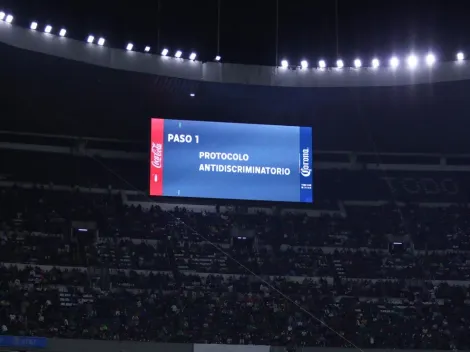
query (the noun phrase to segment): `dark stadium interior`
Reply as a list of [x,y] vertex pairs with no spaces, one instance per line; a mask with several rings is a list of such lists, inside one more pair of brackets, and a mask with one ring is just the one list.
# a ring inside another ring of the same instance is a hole
[[[1,45],[0,52],[4,65],[10,69],[0,71],[0,78],[3,83],[2,93],[5,98],[3,113],[16,117],[3,121],[3,129],[20,131],[142,140],[142,136],[148,135],[149,118],[157,114],[169,118],[179,118],[189,116],[196,120],[221,120],[252,123],[269,123],[274,120],[277,124],[313,126],[315,149],[322,150],[387,151],[452,153],[468,151],[469,143],[467,132],[470,127],[464,116],[469,115],[468,96],[469,83],[465,81],[427,85],[389,87],[308,89],[304,88],[281,88],[240,85],[224,85],[106,69]],[[191,99],[190,93],[196,93],[196,99]]]
[[[372,350],[470,350],[470,186],[470,121],[469,80],[382,87],[286,87],[208,82],[111,69],[0,44],[0,169],[0,349],[60,351],[184,352],[259,352]],[[314,204],[307,204],[149,197],[149,127],[151,118],[309,126],[313,127]]]

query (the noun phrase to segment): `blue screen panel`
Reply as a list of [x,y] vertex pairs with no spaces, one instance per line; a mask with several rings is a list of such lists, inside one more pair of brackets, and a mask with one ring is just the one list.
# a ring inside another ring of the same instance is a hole
[[297,202],[311,203],[313,199],[313,170],[312,129],[308,127],[265,125],[173,120],[153,118],[151,122],[150,163],[150,195],[184,197]]

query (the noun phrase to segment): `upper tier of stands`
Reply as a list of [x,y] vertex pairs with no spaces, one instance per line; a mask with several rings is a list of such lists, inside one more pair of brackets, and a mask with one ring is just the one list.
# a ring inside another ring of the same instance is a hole
[[[317,184],[322,181],[332,192],[311,210],[298,210],[240,207],[155,204],[110,175],[108,166],[134,181],[133,174],[139,173],[140,162],[88,158],[44,153],[10,153],[2,151],[9,165],[1,164],[0,199],[0,257],[3,263],[0,270],[0,320],[4,334],[56,337],[178,342],[351,347],[349,341],[363,348],[468,349],[470,345],[468,334],[470,255],[468,208],[464,189],[466,172],[395,171],[392,175],[400,181],[393,186],[403,188],[393,193],[375,171],[318,170]],[[361,182],[360,192],[346,191],[355,188],[354,181]],[[430,178],[438,185],[439,189],[430,189]],[[340,335],[319,323],[319,318]]]

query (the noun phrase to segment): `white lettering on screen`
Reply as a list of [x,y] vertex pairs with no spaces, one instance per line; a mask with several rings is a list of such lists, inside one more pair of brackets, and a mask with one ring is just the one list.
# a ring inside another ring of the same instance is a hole
[[199,159],[215,160],[219,160],[240,161],[248,161],[249,159],[249,155],[245,153],[246,154],[236,153],[212,152],[207,152],[201,151],[203,152],[199,152]]
[[207,164],[200,164],[199,171],[210,172],[227,173],[250,174],[271,175],[288,176],[291,174],[291,170],[288,168],[273,167],[265,166],[258,166],[236,165]]
[[167,136],[167,141],[173,143],[187,143],[187,144],[195,142],[197,145],[199,142],[199,135],[181,134],[175,134],[169,133]]
[[[208,172],[228,173],[249,174],[274,175],[289,176],[291,172],[290,168],[281,167],[265,166],[241,165],[208,164],[202,163],[199,167],[199,171]],[[245,153],[215,152],[200,151],[199,154],[199,159],[206,160],[220,160],[227,161],[246,162],[250,160],[250,156]]]

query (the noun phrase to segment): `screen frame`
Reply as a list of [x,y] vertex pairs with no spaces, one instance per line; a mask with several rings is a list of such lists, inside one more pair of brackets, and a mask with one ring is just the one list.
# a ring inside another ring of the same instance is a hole
[[269,126],[309,128],[311,133],[311,140],[310,147],[312,151],[311,155],[312,161],[312,202],[302,202],[275,200],[262,200],[240,199],[229,198],[197,197],[174,196],[156,195],[150,195],[151,154],[152,132],[152,119],[170,120],[214,123],[227,123],[241,125],[266,126],[267,124],[253,123],[245,123],[226,121],[227,122],[204,120],[198,120],[175,118],[167,118],[156,115],[148,118],[148,123],[147,156],[146,160],[147,166],[147,179],[146,196],[164,203],[185,204],[217,205],[222,206],[230,205],[247,206],[258,206],[263,207],[277,205],[287,208],[287,207],[299,209],[303,208],[310,209],[316,204],[316,198],[314,197],[315,185],[314,185],[316,169],[314,166],[315,162],[314,157],[315,156],[313,126],[306,126],[269,124]]

